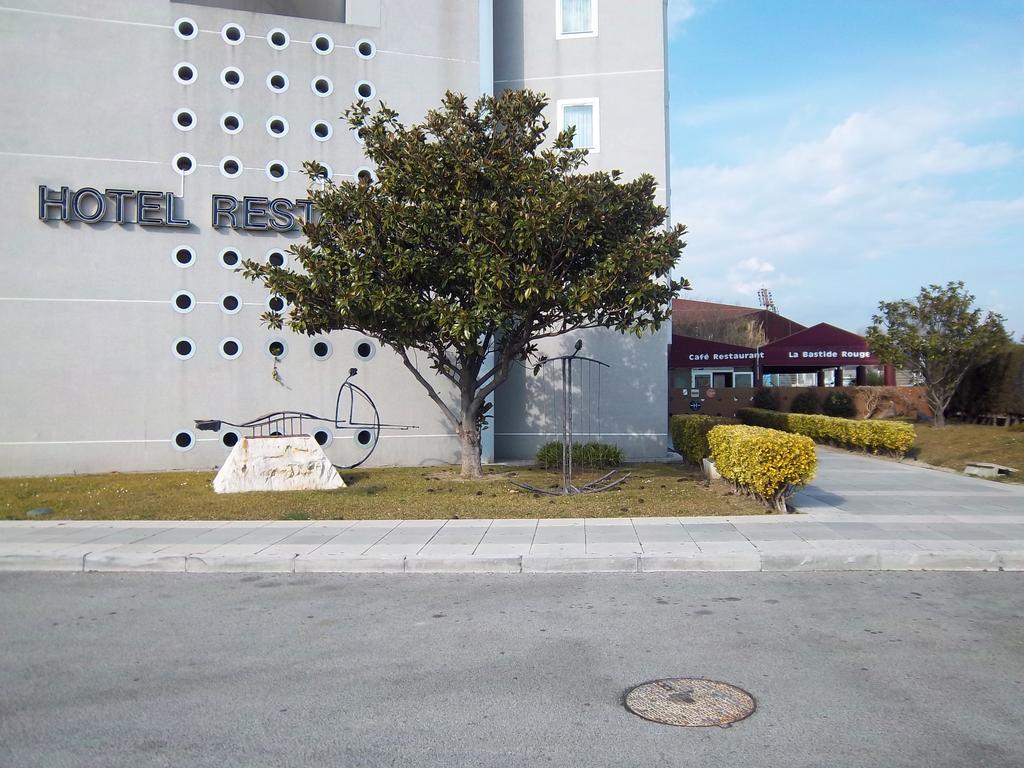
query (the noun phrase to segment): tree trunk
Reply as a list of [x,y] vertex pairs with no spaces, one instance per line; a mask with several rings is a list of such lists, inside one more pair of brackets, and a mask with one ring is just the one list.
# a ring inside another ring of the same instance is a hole
[[934,427],[940,428],[945,426],[945,420],[944,413],[946,403],[943,403],[943,398],[940,394],[929,392],[926,399],[932,410],[933,420]]
[[475,414],[470,417],[464,413],[462,426],[458,430],[461,448],[461,478],[479,478],[483,476],[481,460],[481,437]]

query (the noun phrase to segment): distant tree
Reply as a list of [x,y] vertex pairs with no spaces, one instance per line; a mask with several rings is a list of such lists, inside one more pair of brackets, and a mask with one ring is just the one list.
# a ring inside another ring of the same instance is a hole
[[975,297],[965,291],[964,282],[950,282],[945,286],[931,285],[922,289],[916,298],[879,303],[879,310],[866,334],[869,347],[882,361],[908,370],[920,376],[927,391],[927,400],[934,416],[936,426],[945,426],[944,413],[965,374],[971,367],[985,362],[1005,347],[1010,340],[1001,315],[973,307]]
[[757,317],[743,316],[731,316],[721,313],[707,312],[695,316],[691,313],[683,317],[673,317],[673,332],[694,338],[755,348],[766,345],[768,340],[762,323]]
[[[481,476],[480,433],[487,411],[486,398],[507,379],[514,363],[535,353],[539,340],[582,329],[603,327],[641,336],[668,320],[671,298],[688,283],[669,277],[684,247],[682,226],[666,227],[666,210],[655,203],[657,182],[648,174],[623,182],[619,171],[582,173],[588,152],[572,147],[572,130],[561,132],[547,148],[543,146],[548,125],[542,114],[547,98],[526,90],[481,98],[470,106],[464,96],[449,92],[421,123],[406,127],[395,111],[383,105],[374,113],[360,100],[344,116],[365,143],[364,152],[376,167],[376,177],[311,187],[310,196],[320,217],[303,225],[305,242],[292,248],[301,269],[293,270],[246,261],[245,274],[291,302],[288,316],[266,313],[266,323],[308,334],[350,329],[369,335],[395,351],[460,437],[463,477]],[[427,358],[433,371],[457,390],[453,399],[413,363],[414,351]],[[318,163],[306,163],[307,174],[323,173]]]

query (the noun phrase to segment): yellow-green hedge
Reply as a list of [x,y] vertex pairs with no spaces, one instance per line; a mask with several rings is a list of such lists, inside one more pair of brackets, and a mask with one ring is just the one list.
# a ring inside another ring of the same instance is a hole
[[710,430],[716,426],[735,422],[727,418],[702,415],[673,415],[670,420],[670,431],[674,448],[679,453],[694,463],[700,465],[703,459],[710,456],[710,449],[708,444],[707,435]]
[[785,501],[797,488],[806,484],[815,476],[816,458],[814,443],[810,438],[771,429],[744,425],[714,427],[708,434],[711,456],[719,473],[739,489],[751,494],[778,511],[785,511]]
[[916,438],[914,427],[907,423],[888,421],[858,420],[818,415],[783,413],[745,407],[737,412],[738,418],[745,424],[776,429],[807,436],[816,441],[851,448],[858,448],[875,453],[887,453],[902,457],[911,448]]

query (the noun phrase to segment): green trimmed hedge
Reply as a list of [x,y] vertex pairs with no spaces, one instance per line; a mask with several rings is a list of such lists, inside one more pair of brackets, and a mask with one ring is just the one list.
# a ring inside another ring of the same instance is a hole
[[703,415],[673,415],[670,420],[670,431],[674,449],[679,453],[695,464],[700,465],[703,459],[710,456],[710,449],[708,444],[707,435],[714,426],[736,423],[728,418]]
[[[622,453],[620,448],[614,445],[594,442],[584,444],[576,443],[572,446],[572,460],[574,467],[583,468],[594,468],[598,469],[619,466],[622,462]],[[536,454],[536,462],[538,466],[547,469],[562,468],[563,443],[554,441],[543,444]]]
[[915,427],[906,423],[891,421],[857,420],[829,416],[782,413],[753,408],[745,408],[737,411],[737,416],[744,424],[775,429],[807,436],[818,442],[849,448],[858,448],[874,453],[885,453],[903,457],[911,447],[916,439]]
[[798,487],[805,485],[813,478],[816,470],[816,457],[814,443],[810,438],[767,428],[742,425],[721,425],[713,428],[707,435],[712,459],[719,474],[740,490],[753,496],[777,511],[786,512],[786,501]]

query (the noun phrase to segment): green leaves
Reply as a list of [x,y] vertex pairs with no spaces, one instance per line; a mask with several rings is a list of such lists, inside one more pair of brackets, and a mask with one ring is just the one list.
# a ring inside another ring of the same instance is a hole
[[[421,123],[406,127],[386,104],[373,113],[363,101],[352,105],[343,116],[365,142],[365,153],[376,167],[376,181],[313,184],[309,194],[320,217],[304,224],[305,242],[292,248],[298,267],[294,271],[246,262],[245,275],[289,300],[288,326],[308,335],[338,329],[356,329],[399,351],[417,349],[427,354],[441,373],[471,389],[470,406],[479,408],[482,398],[507,376],[509,360],[527,355],[539,336],[598,325],[641,335],[666,321],[671,298],[688,284],[669,276],[684,246],[685,227],[665,228],[666,210],[655,203],[656,181],[649,174],[623,183],[620,173],[584,173],[587,151],[574,149],[565,132],[546,146],[545,96],[524,89],[468,102],[465,96],[449,92]],[[482,361],[492,341],[497,365],[493,377],[483,382]],[[307,172],[316,173],[318,164],[306,163]]]
[[923,379],[928,390],[928,398],[938,423],[942,422],[942,414],[968,368],[987,361],[1007,345],[1010,339],[1004,327],[1004,318],[996,313],[982,314],[982,309],[973,307],[975,297],[967,292],[961,280],[942,286],[935,284],[922,288],[916,298],[881,303],[866,336],[870,348],[883,361],[915,372]]

